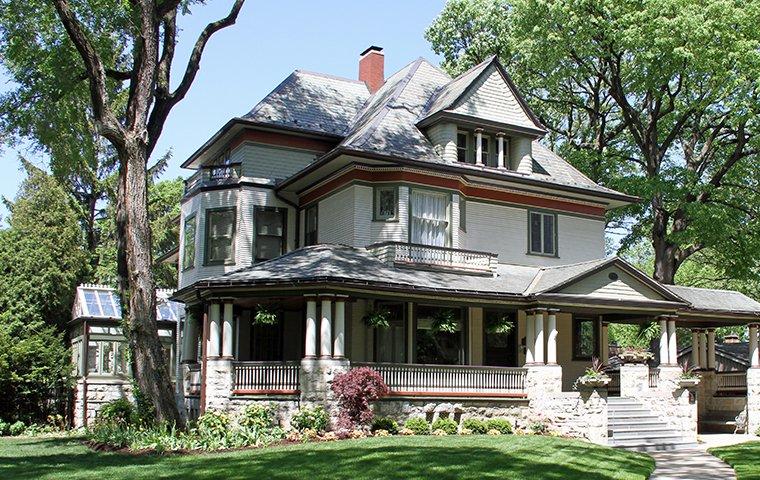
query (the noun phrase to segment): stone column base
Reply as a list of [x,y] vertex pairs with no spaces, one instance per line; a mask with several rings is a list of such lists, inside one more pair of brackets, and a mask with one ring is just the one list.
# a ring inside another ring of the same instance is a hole
[[225,358],[209,358],[206,360],[205,391],[205,410],[226,410],[229,403],[232,392],[233,384],[233,373],[232,360]]
[[639,398],[646,395],[649,388],[649,367],[645,364],[623,364],[620,368],[620,393],[621,397],[628,397]]
[[529,399],[551,393],[558,393],[562,391],[562,367],[559,365],[526,365],[527,372],[525,382],[525,387],[526,393]]
[[331,421],[331,427],[335,426],[339,414],[339,410],[331,388],[332,382],[336,374],[348,371],[350,367],[349,359],[322,359],[318,358],[314,359],[304,358],[301,362],[299,384],[300,382],[300,400],[302,405],[312,407],[321,404],[329,414]]
[[747,408],[748,428],[747,433],[752,434],[756,434],[760,428],[760,368],[756,367],[747,370]]

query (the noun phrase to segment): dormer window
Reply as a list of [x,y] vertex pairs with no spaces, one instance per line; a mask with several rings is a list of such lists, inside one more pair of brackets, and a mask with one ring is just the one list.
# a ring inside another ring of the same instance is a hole
[[459,131],[457,134],[457,160],[464,163],[467,162],[468,153],[469,149],[469,136],[467,132]]

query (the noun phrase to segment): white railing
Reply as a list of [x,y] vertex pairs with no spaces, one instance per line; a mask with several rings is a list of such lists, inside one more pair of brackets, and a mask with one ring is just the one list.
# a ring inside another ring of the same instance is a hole
[[498,256],[492,253],[415,244],[398,242],[385,242],[368,246],[368,249],[382,260],[389,264],[415,266],[425,266],[488,273],[495,273],[495,269],[498,263]]
[[746,392],[747,388],[747,383],[746,372],[716,372],[717,388],[717,392]]
[[648,377],[648,382],[649,388],[657,388],[659,380],[660,369],[649,368],[649,372]]
[[292,394],[299,392],[299,380],[300,362],[233,362],[233,376],[234,380],[233,389],[234,393],[263,394],[269,393]]
[[371,367],[381,375],[393,394],[415,396],[484,396],[521,397],[525,396],[525,378],[527,370],[522,368],[434,365],[378,363],[353,363],[352,367]]

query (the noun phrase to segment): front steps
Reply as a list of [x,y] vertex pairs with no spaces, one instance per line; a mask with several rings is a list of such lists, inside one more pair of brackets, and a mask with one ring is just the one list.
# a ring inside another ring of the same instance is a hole
[[609,446],[641,451],[665,451],[695,448],[697,444],[683,437],[680,433],[670,427],[641,403],[633,398],[615,397],[608,399],[608,442]]

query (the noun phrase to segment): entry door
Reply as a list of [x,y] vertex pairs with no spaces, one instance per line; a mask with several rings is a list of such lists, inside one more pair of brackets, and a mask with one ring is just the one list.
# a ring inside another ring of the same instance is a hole
[[[483,333],[484,345],[484,365],[493,366],[516,367],[518,362],[517,355],[518,341],[516,316],[514,312],[492,309],[484,309]],[[506,322],[507,326],[508,332],[504,332],[504,326]]]

